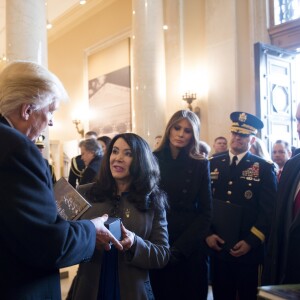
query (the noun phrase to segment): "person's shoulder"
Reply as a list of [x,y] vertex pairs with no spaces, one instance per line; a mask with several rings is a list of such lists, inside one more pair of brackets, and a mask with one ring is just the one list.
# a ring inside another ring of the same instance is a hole
[[247,159],[248,159],[254,163],[258,163],[263,166],[269,168],[269,167],[271,168],[275,168],[275,165],[273,161],[264,159],[265,158],[260,157],[249,152],[248,155]]
[[293,153],[293,157],[299,154],[300,154],[300,148],[299,148],[295,149],[295,151]]
[[193,163],[201,165],[207,165],[209,160],[209,159],[205,157],[201,154],[197,155],[192,155],[194,156],[187,155],[187,159],[191,161],[191,163]]
[[299,163],[300,165],[300,153],[298,154],[297,154],[289,159],[284,166],[284,168],[288,167],[293,166],[294,169],[296,165],[297,167]]
[[85,163],[83,161],[83,159],[82,161],[81,155],[76,155],[78,156],[74,156],[72,159],[72,163],[77,165],[80,166]]
[[82,159],[81,160],[81,155],[78,155],[73,158],[77,161],[81,161]]
[[220,156],[226,155],[230,152],[227,150],[223,152],[221,152],[215,153],[210,156],[210,159],[213,158]]
[[228,157],[229,153],[228,151],[224,151],[226,152],[217,153],[217,154],[210,157],[209,160],[212,162],[216,161],[220,161]]
[[26,150],[23,148],[27,146],[30,147],[35,148],[38,150],[35,144],[26,136],[16,129],[1,123],[0,124],[0,135],[3,140],[6,142],[2,144],[1,148],[5,145],[6,145],[11,149],[9,150],[15,149]]

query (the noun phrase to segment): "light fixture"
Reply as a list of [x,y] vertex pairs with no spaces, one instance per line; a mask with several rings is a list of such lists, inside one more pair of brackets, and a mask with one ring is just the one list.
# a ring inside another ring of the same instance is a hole
[[79,127],[79,126],[81,123],[82,122],[78,119],[74,119],[72,122],[74,123],[78,133],[79,135],[80,133],[82,139],[84,136],[84,131],[83,127],[81,130]]
[[47,30],[51,29],[53,27],[51,23],[48,19],[48,3],[49,2],[45,1],[46,12],[47,18],[46,26]]
[[86,0],[81,0],[79,1],[80,5],[82,5],[86,4]]
[[196,93],[194,93],[186,92],[182,97],[183,100],[187,102],[188,106],[188,109],[192,111],[193,111],[192,104],[193,101],[197,99]]
[[46,28],[49,30],[50,29],[53,27],[51,23],[47,20]]
[[7,63],[8,59],[4,53],[1,58],[0,56],[0,61],[5,63],[6,61]]

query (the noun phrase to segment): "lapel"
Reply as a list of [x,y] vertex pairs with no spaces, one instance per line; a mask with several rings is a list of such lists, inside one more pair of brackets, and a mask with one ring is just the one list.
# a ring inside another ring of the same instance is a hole
[[224,175],[222,175],[226,178],[228,178],[230,175],[230,167],[229,169],[230,161],[230,157],[228,151],[227,154],[221,157],[220,158],[221,164],[218,163],[218,167],[220,171],[221,170]]
[[10,125],[5,118],[1,115],[0,116],[0,123],[10,126]]
[[299,226],[300,222],[300,216],[299,212],[295,219],[293,219],[292,214],[293,207],[294,203],[294,199],[296,192],[297,187],[300,180],[300,172],[298,172],[298,173],[295,177],[294,183],[289,196],[288,200],[288,204],[287,208],[288,212],[287,213],[288,219],[290,219],[291,220],[289,229],[290,229],[291,232],[294,228]]

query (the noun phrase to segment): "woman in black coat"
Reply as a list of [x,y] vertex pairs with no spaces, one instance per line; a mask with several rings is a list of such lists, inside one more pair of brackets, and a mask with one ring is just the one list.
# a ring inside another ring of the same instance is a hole
[[182,110],[175,113],[168,123],[161,143],[154,153],[158,160],[161,174],[161,181],[160,186],[167,194],[170,206],[167,216],[171,256],[168,264],[163,270],[155,270],[151,272],[151,280],[156,300],[175,299],[206,299],[208,287],[207,257],[205,250],[204,238],[208,231],[211,219],[211,193],[209,163],[199,152],[200,121],[196,114],[187,110]]

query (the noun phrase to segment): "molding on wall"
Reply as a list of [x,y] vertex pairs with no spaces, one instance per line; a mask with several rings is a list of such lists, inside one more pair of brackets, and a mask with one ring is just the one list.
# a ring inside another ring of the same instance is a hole
[[84,50],[84,53],[86,57],[91,55],[101,50],[109,47],[115,44],[120,41],[131,37],[131,27],[126,27],[128,28],[125,28],[121,31],[116,34],[104,39],[89,47]]
[[283,48],[292,50],[296,50],[296,48],[299,48],[300,44],[300,19],[295,19],[297,20],[290,21],[273,27],[269,29],[269,33],[271,38],[272,44],[273,45]]
[[107,7],[117,1],[115,0],[89,0],[86,5],[81,6],[77,6],[67,11],[54,21],[52,29],[47,31],[48,37],[48,43],[52,42],[83,22]]

